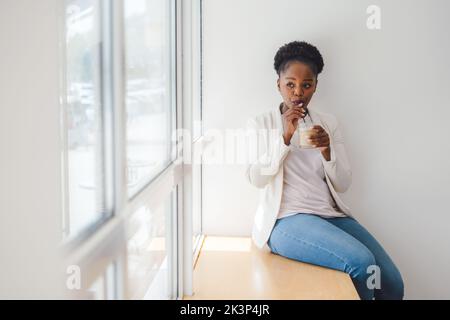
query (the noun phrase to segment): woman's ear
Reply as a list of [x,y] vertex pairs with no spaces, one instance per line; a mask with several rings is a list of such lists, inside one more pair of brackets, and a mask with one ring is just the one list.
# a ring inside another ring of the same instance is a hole
[[278,77],[277,81],[277,85],[279,92],[281,90],[280,87],[280,80]]

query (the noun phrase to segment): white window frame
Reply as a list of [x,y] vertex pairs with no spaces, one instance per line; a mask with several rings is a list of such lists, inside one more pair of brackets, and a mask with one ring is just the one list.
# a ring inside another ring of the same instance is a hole
[[[187,132],[191,132],[189,136],[183,136],[183,142],[184,146],[190,146],[189,150],[190,154],[184,154],[185,158],[193,159],[193,154],[197,153],[203,149],[204,140],[202,131],[199,137],[194,137],[194,107],[200,107],[200,115],[202,106],[201,91],[201,52],[202,48],[201,43],[201,12],[202,0],[178,0],[177,2],[181,11],[177,18],[178,22],[178,41],[180,50],[178,50],[178,66],[181,66],[178,71],[178,86],[183,89],[178,91],[183,107],[182,119],[183,127]],[[193,241],[193,217],[195,210],[202,210],[202,205],[195,207],[193,201],[194,194],[193,181],[196,177],[193,177],[192,164],[183,164],[183,184],[182,191],[184,219],[183,224],[183,236],[178,239],[183,239],[183,257],[178,258],[184,263],[179,267],[183,269],[183,288],[180,288],[180,299],[185,295],[193,295],[193,270],[196,259],[200,251],[201,244],[203,240],[202,228],[200,228],[200,233],[197,238]]]

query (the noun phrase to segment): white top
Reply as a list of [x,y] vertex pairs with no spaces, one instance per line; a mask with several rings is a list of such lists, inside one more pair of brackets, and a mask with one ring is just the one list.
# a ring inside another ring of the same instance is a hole
[[[327,184],[325,180],[325,174],[322,159],[323,157],[319,149],[300,148],[292,143],[289,145],[290,151],[283,163],[284,174],[283,179],[283,189],[279,212],[277,217],[278,219],[299,213],[304,213],[315,214],[324,217],[341,217],[342,213],[338,212],[336,205],[331,195]],[[311,121],[310,125],[314,124]],[[298,129],[295,133],[298,134]]]
[[284,173],[282,198],[278,215],[278,219],[299,213],[303,213],[316,214],[325,217],[333,217],[342,216],[342,213],[337,212],[336,205],[331,195],[327,184],[325,180],[325,173],[321,158],[323,157],[319,149],[303,149],[290,144],[290,151],[283,163]]

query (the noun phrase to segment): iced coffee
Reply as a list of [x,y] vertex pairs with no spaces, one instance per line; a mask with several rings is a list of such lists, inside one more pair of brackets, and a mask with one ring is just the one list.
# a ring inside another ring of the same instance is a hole
[[313,146],[310,140],[309,140],[314,133],[314,129],[313,131],[314,126],[313,122],[308,113],[304,118],[299,121],[298,125],[299,147],[302,148],[314,148],[314,144]]
[[300,127],[299,134],[300,138],[300,142],[299,144],[300,148],[314,148],[314,146],[309,139],[313,135],[314,131],[313,130],[313,126],[308,126],[310,127]]

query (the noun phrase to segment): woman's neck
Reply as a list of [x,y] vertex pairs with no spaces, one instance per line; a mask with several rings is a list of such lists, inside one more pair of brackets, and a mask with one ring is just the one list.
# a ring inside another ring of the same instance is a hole
[[283,101],[280,105],[280,108],[279,106],[281,114],[283,114],[288,109],[284,103]]

